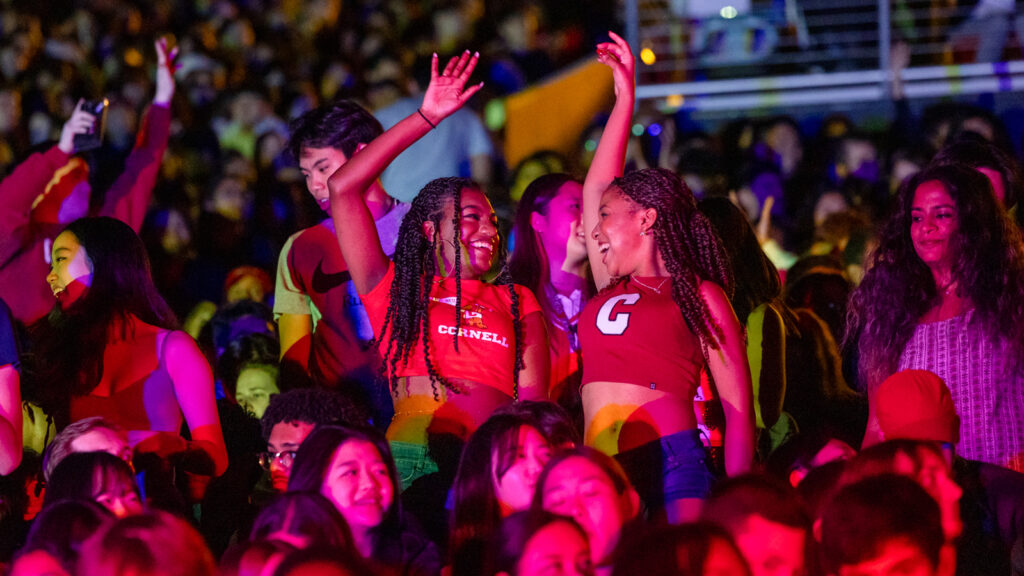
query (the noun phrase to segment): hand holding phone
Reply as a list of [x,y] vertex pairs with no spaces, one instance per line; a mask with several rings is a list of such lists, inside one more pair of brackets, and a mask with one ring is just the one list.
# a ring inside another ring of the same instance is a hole
[[80,101],[79,110],[84,112],[93,118],[92,122],[85,131],[75,133],[73,139],[73,145],[75,153],[95,149],[102,145],[103,134],[105,130],[106,113],[108,105],[107,98],[94,101]]

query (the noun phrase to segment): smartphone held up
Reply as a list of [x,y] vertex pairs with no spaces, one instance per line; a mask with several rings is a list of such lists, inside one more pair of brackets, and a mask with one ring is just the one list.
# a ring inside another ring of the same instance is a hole
[[105,128],[106,116],[108,105],[108,100],[105,98],[99,100],[82,102],[80,109],[93,115],[95,119],[93,123],[92,129],[85,133],[75,134],[73,141],[75,152],[82,152],[94,149],[101,146]]

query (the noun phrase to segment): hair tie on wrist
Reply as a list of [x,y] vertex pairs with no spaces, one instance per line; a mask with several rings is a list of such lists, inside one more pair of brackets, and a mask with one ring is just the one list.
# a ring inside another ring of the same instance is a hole
[[432,128],[430,129],[435,129],[436,125],[432,122],[423,114],[421,109],[417,109],[418,114],[422,117],[422,119]]

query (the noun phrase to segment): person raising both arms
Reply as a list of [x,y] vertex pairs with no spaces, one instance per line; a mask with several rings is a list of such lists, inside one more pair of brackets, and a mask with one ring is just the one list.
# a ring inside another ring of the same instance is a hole
[[361,192],[374,183],[393,158],[460,107],[483,85],[464,88],[479,56],[466,52],[450,61],[439,75],[435,55],[431,80],[420,109],[353,154],[328,180],[331,208],[341,250],[374,329],[393,397],[396,414],[387,432],[405,488],[417,477],[437,469],[427,455],[427,439],[452,437],[462,443],[497,407],[513,401],[546,399],[549,367],[547,333],[538,302],[529,290],[512,284],[503,266],[497,280],[502,286],[491,285],[482,279],[492,269],[499,244],[496,216],[488,199],[473,181],[460,178],[443,178],[429,182],[414,200],[400,228],[393,263],[389,262],[380,245],[373,220]]
[[591,267],[599,293],[583,310],[578,327],[584,361],[582,385],[586,443],[618,458],[648,507],[654,510],[664,507],[669,522],[693,519],[712,482],[692,403],[703,371],[707,368],[721,400],[726,420],[725,463],[728,474],[744,473],[751,466],[754,449],[754,422],[750,373],[741,328],[728,300],[734,287],[728,257],[710,222],[697,209],[693,195],[677,175],[664,169],[645,169],[622,176],[634,102],[634,59],[627,42],[610,32],[613,42],[598,44],[598,60],[612,69],[616,101],[583,188],[583,223]]

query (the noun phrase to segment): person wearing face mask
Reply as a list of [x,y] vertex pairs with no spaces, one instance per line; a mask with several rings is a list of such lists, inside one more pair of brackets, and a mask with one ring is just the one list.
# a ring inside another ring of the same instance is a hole
[[751,377],[742,331],[729,300],[734,285],[727,252],[709,220],[698,211],[694,197],[676,173],[662,169],[645,169],[622,175],[634,104],[634,59],[627,43],[612,33],[613,42],[598,44],[598,59],[612,69],[617,100],[583,187],[583,218],[588,256],[599,294],[588,302],[581,315],[579,332],[583,359],[582,393],[586,444],[616,457],[650,510],[664,512],[672,524],[694,518],[714,479],[697,426],[694,401],[702,372],[710,374],[725,416],[724,463],[728,475],[746,472],[753,462],[755,429]]
[[869,416],[864,445],[878,441],[877,386],[894,373],[906,369],[929,370],[945,380],[962,423],[956,452],[964,457],[1024,472],[1024,254],[1020,232],[997,202],[988,180],[981,172],[958,165],[937,165],[918,173],[902,187],[892,214],[883,227],[863,281],[851,295],[845,343],[857,346],[859,373],[868,394]]
[[516,400],[546,400],[549,365],[547,334],[539,305],[530,291],[514,284],[503,269],[493,285],[485,281],[496,262],[500,242],[493,206],[475,182],[461,178],[443,178],[429,182],[414,200],[400,228],[393,263],[385,256],[365,193],[395,156],[467,102],[482,85],[465,86],[479,56],[466,51],[439,72],[437,58],[432,63],[432,79],[420,109],[358,151],[328,179],[331,211],[339,243],[354,284],[369,315],[393,397],[395,415],[387,431],[405,488],[420,476],[439,471],[437,462],[428,455],[428,444],[461,445],[498,407]]
[[303,442],[296,455],[288,485],[288,492],[305,491],[320,493],[335,506],[344,518],[360,555],[387,568],[398,569],[399,573],[420,576],[435,576],[440,573],[441,561],[439,550],[403,513],[398,495],[399,481],[388,443],[380,433],[373,429],[330,425],[317,428]]
[[[31,378],[25,389],[26,397],[42,406],[55,420],[59,429],[89,416],[102,416],[126,431],[140,468],[150,468],[138,459],[155,459],[151,465],[164,470],[172,457],[187,470],[204,475],[221,475],[227,466],[227,457],[214,397],[212,372],[194,340],[176,329],[176,318],[154,288],[143,243],[128,225],[114,218],[77,219],[55,238],[52,248],[52,268],[46,279],[57,302],[49,315],[29,327],[32,352],[26,359]],[[188,426],[192,440],[186,441],[180,434],[183,422]]]
[[489,419],[471,436],[464,450],[452,490],[454,505],[452,517],[452,537],[451,542],[452,576],[479,574],[488,541],[495,537],[500,522],[514,512],[527,510],[533,497],[538,476],[550,456],[551,449],[548,441],[541,433],[533,419],[525,415],[497,414]]
[[[52,306],[51,296],[42,280],[49,262],[51,246],[56,236],[67,224],[89,213],[91,190],[88,164],[76,153],[74,137],[93,130],[99,119],[82,108],[84,101],[79,101],[74,113],[63,126],[58,143],[44,152],[33,154],[0,183],[0,298],[7,302],[18,321],[29,324],[44,316]],[[119,218],[137,232],[142,224],[167,144],[171,116],[170,106],[175,90],[174,72],[177,49],[168,49],[166,40],[157,40],[156,92],[133,150],[125,162],[125,169],[105,193],[103,205],[97,214]]]

